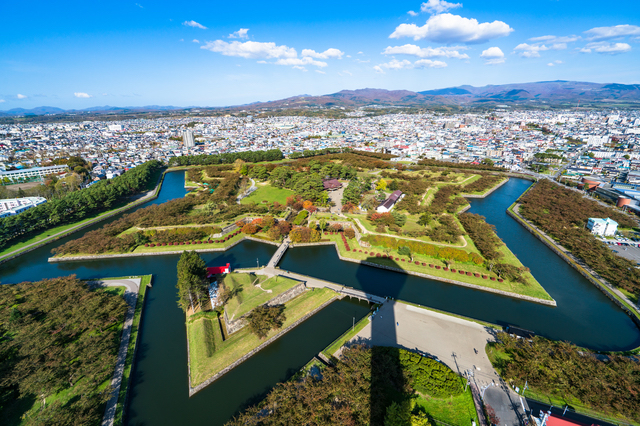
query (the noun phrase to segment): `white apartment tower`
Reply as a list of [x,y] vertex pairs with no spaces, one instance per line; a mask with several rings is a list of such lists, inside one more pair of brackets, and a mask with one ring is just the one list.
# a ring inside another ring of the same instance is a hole
[[193,132],[189,130],[185,130],[183,133],[183,143],[185,148],[190,148],[195,146],[195,140],[194,142]]

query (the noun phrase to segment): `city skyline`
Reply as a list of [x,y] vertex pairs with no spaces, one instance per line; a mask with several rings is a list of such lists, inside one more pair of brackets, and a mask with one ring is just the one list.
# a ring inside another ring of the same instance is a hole
[[[64,7],[37,1],[35,5],[9,4],[1,6],[6,16],[13,16],[0,31],[3,41],[0,74],[4,75],[0,90],[0,110],[49,106],[81,109],[98,105],[133,106],[151,105],[202,106],[224,106],[279,99],[303,94],[318,95],[368,87],[420,91],[468,84],[476,86],[536,81],[567,80],[631,84],[640,82],[640,58],[636,52],[640,34],[638,14],[629,13],[638,6],[627,0],[605,9],[597,2],[547,1],[534,6],[497,1],[489,2],[399,1],[392,4],[324,2],[321,8],[289,2],[275,6],[251,2],[236,5],[187,3],[176,7],[169,2],[115,2],[106,7],[66,1]],[[26,25],[19,17],[28,17]]]

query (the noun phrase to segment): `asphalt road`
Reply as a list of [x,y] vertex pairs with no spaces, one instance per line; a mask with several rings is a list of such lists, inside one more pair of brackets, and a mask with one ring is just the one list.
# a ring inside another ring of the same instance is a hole
[[630,247],[614,245],[607,245],[612,251],[617,252],[616,254],[621,257],[625,258],[634,262],[635,263],[640,263],[640,248],[634,247]]

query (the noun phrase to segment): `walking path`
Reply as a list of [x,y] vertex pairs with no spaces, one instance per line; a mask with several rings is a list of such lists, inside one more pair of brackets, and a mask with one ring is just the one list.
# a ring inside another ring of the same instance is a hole
[[338,284],[304,275],[281,270],[269,266],[259,269],[242,269],[237,272],[261,274],[270,278],[275,276],[279,276],[296,280],[305,283],[306,287],[311,288],[328,288],[338,293],[343,297],[347,296],[356,298],[374,303],[383,303],[386,299],[383,297],[368,293]]
[[128,306],[123,327],[122,335],[114,374],[111,381],[112,391],[111,396],[107,404],[101,426],[111,426],[113,425],[126,360],[130,337],[133,319],[140,287],[140,278],[124,279],[97,281],[92,282],[94,285],[110,287],[122,286],[126,287],[124,298]]
[[289,246],[290,241],[291,241],[288,236],[283,240],[283,241],[269,261],[267,265],[267,267],[274,268],[278,263],[288,248]]

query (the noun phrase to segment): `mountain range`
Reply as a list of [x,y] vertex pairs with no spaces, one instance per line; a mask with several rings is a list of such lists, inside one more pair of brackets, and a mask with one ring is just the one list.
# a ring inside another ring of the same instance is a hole
[[[302,95],[274,101],[260,102],[245,105],[213,109],[251,110],[267,108],[283,108],[287,109],[315,107],[358,107],[371,105],[417,107],[422,106],[429,107],[442,106],[473,107],[505,105],[538,107],[547,106],[601,106],[622,107],[627,106],[640,107],[640,84],[595,83],[568,81],[539,82],[495,85],[476,87],[467,85],[419,92],[404,90],[371,89],[345,90],[336,93],[318,96]],[[59,108],[44,106],[31,109],[17,108],[0,112],[0,117],[57,114],[93,114],[154,112],[192,109],[197,107],[154,106],[124,107],[101,106],[78,110],[64,110]]]

